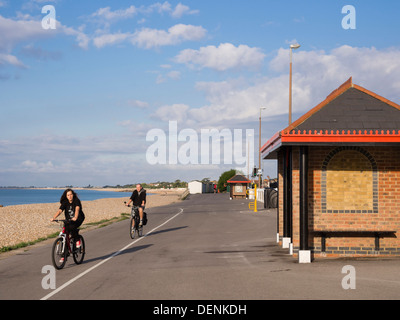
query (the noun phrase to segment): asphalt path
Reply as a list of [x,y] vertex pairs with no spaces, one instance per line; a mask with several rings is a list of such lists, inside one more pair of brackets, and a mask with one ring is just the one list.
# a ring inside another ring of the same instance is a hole
[[[230,300],[317,299],[400,299],[400,259],[318,259],[309,264],[300,264],[289,253],[287,249],[282,249],[276,242],[276,210],[260,208],[257,213],[248,209],[248,200],[230,200],[226,194],[205,194],[201,195],[190,195],[187,200],[171,205],[147,209],[149,221],[144,230],[144,237],[132,240],[129,236],[129,220],[121,221],[102,228],[82,232],[86,245],[85,261],[79,266],[70,257],[64,269],[55,271],[55,289],[42,287],[48,273],[46,267],[51,266],[51,247],[54,239],[0,258],[0,300],[26,299],[31,300]],[[351,280],[346,266],[350,266],[354,272]],[[356,287],[346,289],[346,284],[352,283]],[[125,210],[121,203],[121,213]]]

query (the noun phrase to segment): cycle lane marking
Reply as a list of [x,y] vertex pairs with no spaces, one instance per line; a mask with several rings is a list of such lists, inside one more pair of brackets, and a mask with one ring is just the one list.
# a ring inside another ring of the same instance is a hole
[[87,274],[95,269],[101,265],[107,262],[131,246],[149,235],[172,220],[178,216],[184,211],[181,207],[180,211],[172,217],[167,220],[161,224],[154,228],[144,235],[130,243],[118,251],[114,253],[107,258],[98,263],[90,268],[79,274],[75,277],[68,281],[58,288],[48,294],[39,300],[46,300],[50,298],[83,276]]

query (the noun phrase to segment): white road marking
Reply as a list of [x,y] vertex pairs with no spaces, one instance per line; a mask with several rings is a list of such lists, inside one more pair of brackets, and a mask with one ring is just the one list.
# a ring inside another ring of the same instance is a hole
[[153,229],[141,237],[137,239],[130,243],[129,244],[102,261],[83,272],[78,275],[50,293],[44,297],[39,300],[46,300],[50,298],[77,280],[95,269],[113,258],[131,246],[149,235],[159,228],[166,224],[170,221],[172,220],[183,212],[183,208],[180,208],[180,211],[172,217],[163,223]]

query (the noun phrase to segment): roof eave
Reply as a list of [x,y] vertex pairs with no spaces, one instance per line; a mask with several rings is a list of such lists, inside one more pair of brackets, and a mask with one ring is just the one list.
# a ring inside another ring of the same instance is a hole
[[260,150],[262,159],[274,159],[274,157],[271,158],[270,155],[279,149],[281,145],[281,131],[279,131],[273,136],[262,146]]

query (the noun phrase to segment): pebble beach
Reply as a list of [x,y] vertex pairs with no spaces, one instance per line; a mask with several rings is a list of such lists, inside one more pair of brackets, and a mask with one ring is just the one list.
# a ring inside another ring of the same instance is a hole
[[[59,208],[59,203],[45,203],[41,204],[14,205],[12,206],[0,207],[0,248],[15,245],[24,242],[34,241],[40,238],[46,237],[59,231],[60,228],[58,224],[50,221]],[[128,201],[129,197],[124,198],[108,198],[90,201],[82,201],[82,205],[85,216],[85,220],[81,227],[83,230],[87,224],[110,219],[116,217],[120,218],[122,213],[130,213],[130,209],[124,205],[124,201]],[[182,196],[186,189],[152,189],[147,191],[153,195],[147,195],[146,209],[166,205],[180,201]],[[59,216],[60,220],[64,218],[64,212]],[[134,191],[125,189],[119,191]]]

